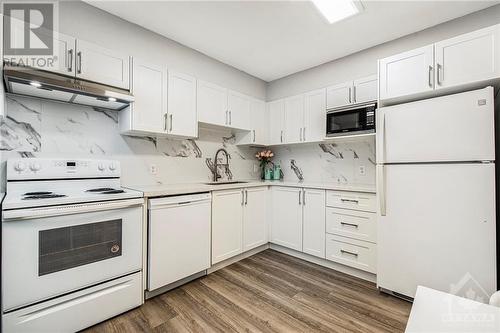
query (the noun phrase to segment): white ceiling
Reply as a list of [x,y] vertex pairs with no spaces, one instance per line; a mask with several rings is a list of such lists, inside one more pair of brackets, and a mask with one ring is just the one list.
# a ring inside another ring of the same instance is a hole
[[112,1],[92,1],[86,1],[92,5],[178,42],[266,81],[271,81],[288,75],[412,33],[493,5],[498,1],[362,1],[364,10],[361,14],[331,25],[327,23],[311,2],[307,1]]

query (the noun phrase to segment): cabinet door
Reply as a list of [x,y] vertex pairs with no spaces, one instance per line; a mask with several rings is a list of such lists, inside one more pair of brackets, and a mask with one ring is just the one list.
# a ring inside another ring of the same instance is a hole
[[268,103],[269,123],[269,138],[270,144],[280,144],[284,142],[284,134],[285,112],[285,104],[283,99]]
[[303,206],[303,252],[312,255],[323,258],[325,258],[325,251],[326,213],[325,190],[304,189],[302,202]]
[[327,96],[327,109],[339,107],[351,104],[352,100],[351,96],[352,90],[352,81],[347,82],[328,87],[326,92]]
[[224,126],[228,124],[227,99],[227,90],[224,88],[208,82],[198,80],[197,98],[198,120],[205,123]]
[[434,81],[433,77],[434,67],[434,45],[429,45],[424,47],[409,51],[379,60],[380,89],[380,99],[386,99],[430,91],[434,90]]
[[260,144],[267,144],[269,140],[269,122],[267,121],[266,104],[264,101],[253,99],[250,104],[250,115],[251,131],[250,136],[251,143]]
[[378,83],[377,75],[372,75],[367,77],[361,78],[353,81],[353,103],[360,103],[372,101],[376,101],[378,97],[378,90],[377,81]]
[[82,40],[77,40],[76,65],[76,76],[79,78],[121,88],[128,89],[130,85],[129,70],[130,64],[130,57],[128,56]]
[[272,195],[271,204],[272,213],[271,214],[271,238],[269,242],[302,252],[302,188],[280,187],[273,187],[271,191]]
[[316,142],[324,140],[326,133],[326,89],[321,89],[313,91],[304,94],[304,103],[305,107],[304,112],[304,125],[302,135],[303,142]]
[[285,99],[285,143],[295,143],[302,142],[302,135],[304,120],[304,95],[299,95],[291,97]]
[[249,129],[250,121],[250,97],[233,91],[228,91],[228,125],[231,127],[241,129]]
[[500,77],[500,25],[495,26],[483,29],[449,39],[435,44],[436,56],[436,88],[441,88],[470,83],[478,81],[489,80]]
[[167,130],[169,134],[187,137],[197,137],[198,133],[198,128],[196,106],[196,78],[185,74],[172,71],[169,71],[168,76],[168,106],[167,110],[168,114],[168,123]]
[[242,253],[242,241],[243,207],[243,193],[241,189],[221,191],[213,192],[212,203],[212,265]]
[[166,101],[167,97],[167,73],[166,66],[157,65],[144,62],[134,57],[132,72],[133,70],[132,90],[135,100],[128,109],[120,112],[120,125],[123,131],[154,133],[166,133],[166,120],[165,118],[167,105]]
[[245,189],[244,215],[243,218],[243,251],[247,251],[254,248],[267,243],[268,241],[267,205],[268,201],[268,192],[267,187],[261,187],[257,188],[251,188]]

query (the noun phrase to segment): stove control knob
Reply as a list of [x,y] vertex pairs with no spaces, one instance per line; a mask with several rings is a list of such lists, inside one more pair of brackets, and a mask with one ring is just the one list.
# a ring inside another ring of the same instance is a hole
[[30,165],[30,169],[35,172],[40,170],[41,169],[41,165],[39,163],[35,162]]
[[109,165],[109,169],[112,171],[116,170],[116,165],[113,163],[112,163]]
[[100,171],[104,171],[105,169],[105,165],[103,163],[99,163],[98,166],[98,170]]
[[14,169],[17,171],[21,172],[25,170],[26,168],[26,164],[23,162],[18,162],[14,165]]

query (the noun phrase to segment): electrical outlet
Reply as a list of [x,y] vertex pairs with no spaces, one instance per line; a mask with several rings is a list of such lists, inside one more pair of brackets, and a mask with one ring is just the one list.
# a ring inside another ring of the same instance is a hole
[[362,177],[363,176],[366,174],[366,170],[365,166],[359,166],[359,173]]
[[156,175],[158,172],[158,167],[154,164],[150,164],[149,169],[150,174],[152,175]]

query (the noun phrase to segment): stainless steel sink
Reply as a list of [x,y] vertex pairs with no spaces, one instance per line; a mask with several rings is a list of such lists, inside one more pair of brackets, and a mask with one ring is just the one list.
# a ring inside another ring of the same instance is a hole
[[203,184],[210,185],[223,185],[234,184],[249,183],[246,181],[223,181],[219,182],[208,182]]

